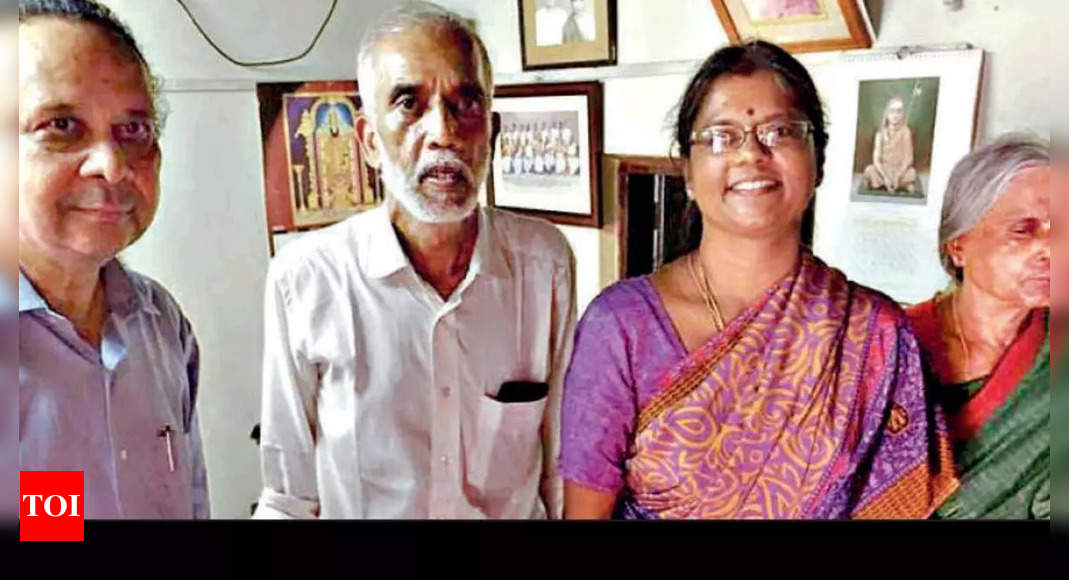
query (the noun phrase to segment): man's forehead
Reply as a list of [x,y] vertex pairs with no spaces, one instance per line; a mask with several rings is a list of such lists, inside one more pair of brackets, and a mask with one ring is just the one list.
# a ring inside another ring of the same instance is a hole
[[[19,81],[20,103],[29,106],[75,103],[86,100],[89,88],[102,89],[130,100],[151,102],[143,66],[104,31],[94,24],[73,22],[49,17],[33,19],[19,26]],[[94,91],[94,99],[101,95]]]
[[476,45],[460,31],[450,29],[444,26],[423,25],[401,28],[381,38],[373,50],[372,57],[377,74],[384,76],[391,81],[412,82],[432,78],[459,83],[475,81],[485,86],[487,73],[483,68],[481,56]]
[[121,56],[128,58],[133,56],[124,52],[119,41],[101,26],[90,22],[73,20],[56,16],[38,16],[19,23],[20,50],[27,49],[34,49],[47,55],[58,54],[68,57],[82,56],[87,52],[92,52],[99,56],[113,52],[116,57]]
[[25,66],[30,73],[57,70],[84,70],[87,76],[93,76],[94,70],[106,65],[126,71],[135,78],[142,74],[143,68],[136,56],[109,33],[99,26],[91,23],[71,21],[54,17],[37,17],[19,25],[19,56],[20,74]]

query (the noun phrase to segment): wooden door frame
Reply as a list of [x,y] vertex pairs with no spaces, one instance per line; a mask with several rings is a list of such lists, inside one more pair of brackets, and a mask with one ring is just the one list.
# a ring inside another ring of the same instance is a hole
[[615,233],[618,249],[617,272],[617,279],[622,279],[627,272],[627,238],[629,218],[628,211],[629,194],[628,189],[630,175],[662,175],[682,177],[683,173],[681,161],[666,157],[646,156],[612,155],[604,155],[609,160],[618,163],[615,177],[617,189],[615,213]]

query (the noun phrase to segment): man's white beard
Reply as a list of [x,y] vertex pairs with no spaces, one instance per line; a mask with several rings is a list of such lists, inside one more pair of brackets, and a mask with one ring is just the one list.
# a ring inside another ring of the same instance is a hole
[[433,203],[419,192],[419,176],[422,164],[417,164],[410,177],[385,154],[380,157],[380,176],[386,189],[414,219],[426,223],[453,223],[461,221],[469,217],[478,205],[477,187],[481,184],[483,175],[474,175],[475,190],[462,205],[445,207]]

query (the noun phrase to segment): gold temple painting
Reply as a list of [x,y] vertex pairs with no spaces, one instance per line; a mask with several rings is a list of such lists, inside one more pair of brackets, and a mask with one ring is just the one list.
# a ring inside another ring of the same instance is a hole
[[370,184],[360,152],[355,126],[358,113],[355,103],[357,97],[355,93],[326,95],[284,95],[284,107],[286,111],[287,157],[290,169],[292,210],[296,227],[340,220],[367,207],[378,204],[374,189]]
[[325,82],[286,86],[270,91],[261,90],[261,109],[265,127],[265,177],[267,189],[268,221],[272,232],[288,231],[332,224],[378,204],[381,199],[372,170],[364,163],[356,131],[361,102],[354,82]]

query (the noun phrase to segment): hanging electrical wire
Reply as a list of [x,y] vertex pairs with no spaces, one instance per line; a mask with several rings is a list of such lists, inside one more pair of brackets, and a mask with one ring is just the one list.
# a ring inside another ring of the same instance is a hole
[[243,67],[273,66],[291,63],[302,59],[312,51],[318,42],[326,27],[332,18],[339,0],[333,0],[325,19],[308,47],[298,55],[282,59],[266,61],[243,61],[233,58],[218,46],[202,27],[189,8],[184,0],[175,0],[185,12],[195,27],[208,44],[225,59],[233,64]]

